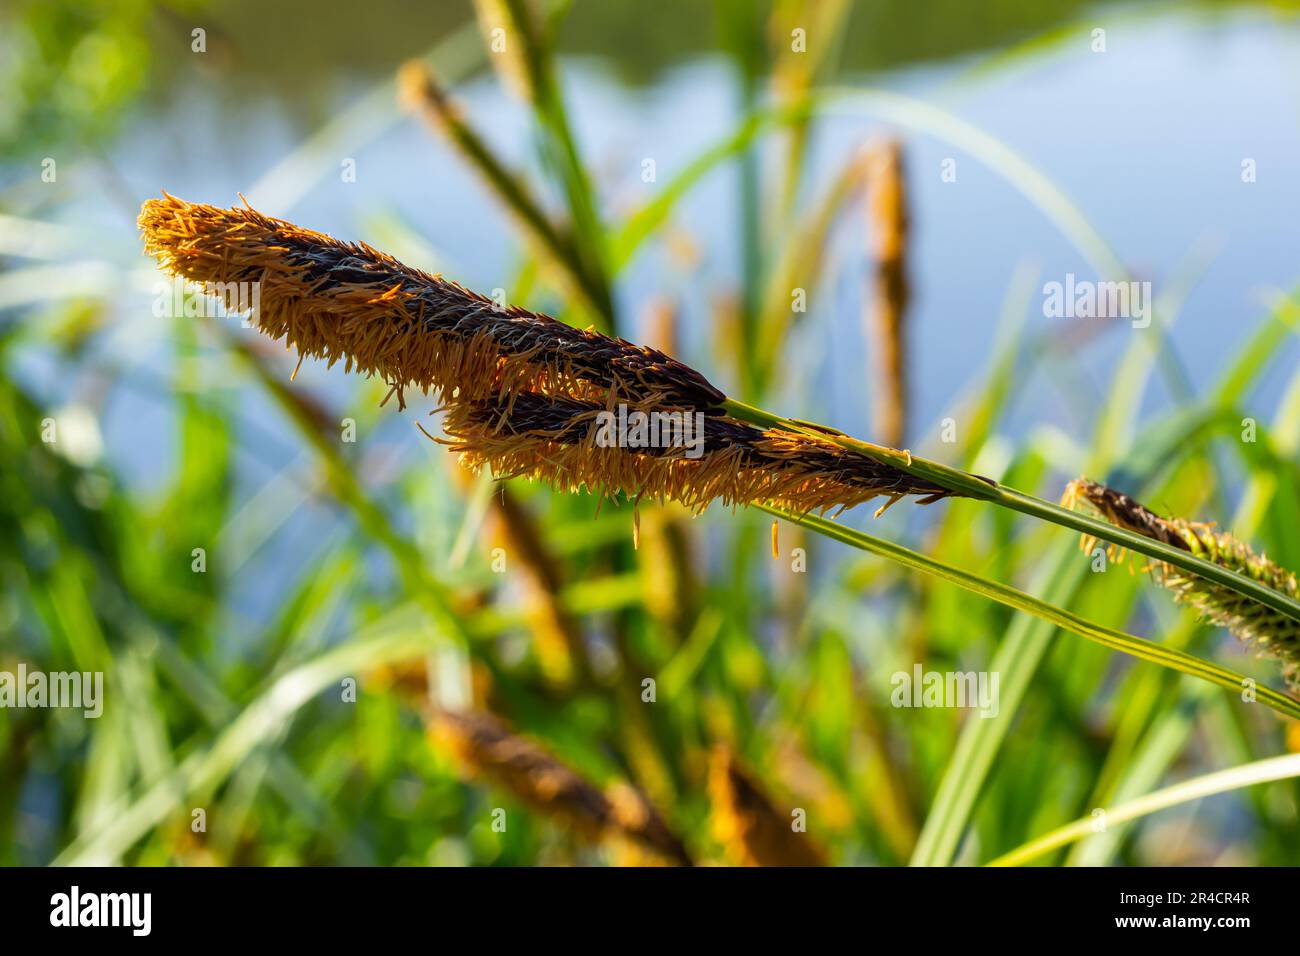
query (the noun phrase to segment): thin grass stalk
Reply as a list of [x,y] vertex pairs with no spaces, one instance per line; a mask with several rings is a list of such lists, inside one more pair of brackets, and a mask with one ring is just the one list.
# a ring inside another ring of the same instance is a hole
[[798,225],[772,270],[761,305],[756,344],[756,373],[760,392],[765,391],[773,375],[778,372],[788,333],[801,314],[792,312],[791,298],[794,288],[803,288],[809,295],[822,270],[830,233],[845,205],[861,191],[867,178],[866,156],[856,152],[846,162],[804,221]]
[[616,322],[611,296],[605,282],[584,257],[572,233],[554,224],[519,174],[509,170],[467,121],[424,63],[411,60],[400,71],[398,86],[401,99],[419,113],[431,128],[445,136],[511,214],[534,250],[559,276],[565,289],[591,312],[602,331],[613,332]]
[[508,12],[524,42],[524,57],[532,78],[533,102],[553,143],[552,151],[568,201],[576,241],[586,257],[588,267],[593,277],[602,284],[612,312],[613,308],[607,278],[604,249],[604,227],[598,213],[595,192],[579,152],[572,130],[554,60],[553,25],[536,11],[537,0],[499,0]]
[[536,0],[476,0],[476,9],[485,30],[498,23],[507,30],[505,52],[492,58],[532,106],[542,128],[545,153],[558,175],[565,195],[573,225],[569,237],[603,311],[610,318],[608,331],[617,332],[612,293],[609,284],[605,248],[605,230],[598,213],[594,189],[581,159],[572,131],[554,61],[551,25],[538,9]]
[[[806,97],[833,53],[838,51],[846,32],[846,21],[852,5],[846,0],[777,0],[769,22],[772,46],[778,51],[772,75],[772,84],[777,102],[798,103]],[[790,125],[785,144],[786,150],[780,202],[780,222],[787,224],[800,187],[811,124],[806,117]],[[794,29],[803,29],[804,49],[794,49]]]
[[[1209,796],[1270,782],[1300,777],[1300,753],[1266,759],[1193,778],[1106,809],[1105,820],[1108,826],[1138,819],[1156,812]],[[1090,816],[1056,829],[985,864],[992,867],[1020,866],[1060,847],[1085,838],[1095,832],[1097,820]]]
[[824,426],[785,418],[728,398],[722,406],[728,416],[764,427],[790,430],[807,435],[815,435],[944,488],[957,495],[975,498],[1085,534],[1160,560],[1244,595],[1292,620],[1300,621],[1300,602],[1230,569],[1220,566],[1162,542],[1058,506],[1007,487],[910,453],[858,440]]
[[[740,336],[738,355],[742,394],[753,397],[757,392],[757,364],[755,350],[759,342],[757,326],[765,265],[763,244],[764,226],[760,196],[760,170],[757,150],[744,147],[738,156],[739,174],[736,184],[740,214],[739,241],[741,251]],[[743,115],[752,113],[758,102],[761,79],[766,67],[766,48],[761,8],[747,0],[713,0],[721,42],[736,71],[738,104]]]

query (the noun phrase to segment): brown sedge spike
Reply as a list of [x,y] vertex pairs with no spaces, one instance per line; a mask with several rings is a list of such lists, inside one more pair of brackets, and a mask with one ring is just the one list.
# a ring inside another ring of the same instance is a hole
[[822,852],[807,834],[793,830],[791,815],[777,810],[759,785],[728,748],[720,746],[713,755],[710,767],[709,788],[712,806],[712,826],[716,838],[733,861],[745,866],[780,867],[813,867],[826,865]]
[[[248,306],[248,283],[256,287],[252,319],[262,333],[310,356],[388,381],[401,406],[408,386],[439,394],[450,411],[447,428],[470,465],[491,464],[495,474],[541,477],[561,486],[675,499],[699,511],[714,498],[729,503],[771,502],[802,512],[847,508],[883,495],[887,500],[877,514],[910,494],[924,505],[955,493],[822,439],[776,428],[763,430],[723,415],[726,397],[695,370],[657,350],[567,325],[545,315],[499,304],[446,279],[414,269],[363,243],[347,243],[243,207],[226,209],[165,196],[143,203],[139,221],[147,249],[167,271],[196,283],[234,309]],[[593,446],[590,425],[597,413],[624,404],[630,409],[703,415],[707,453],[695,461],[676,448],[634,453]]]
[[[1255,553],[1248,545],[1229,534],[1215,530],[1212,524],[1159,516],[1126,494],[1083,477],[1069,483],[1061,502],[1067,507],[1084,500],[1112,524],[1180,549],[1244,575],[1290,597],[1300,597],[1300,586],[1294,573]],[[1177,601],[1193,608],[1201,618],[1226,629],[1260,655],[1282,661],[1284,675],[1291,689],[1300,691],[1300,624],[1234,591],[1163,562],[1153,562],[1146,567]],[[1090,550],[1095,541],[1084,539],[1085,549]]]
[[875,267],[870,302],[872,342],[876,356],[874,419],[876,432],[886,444],[901,448],[905,439],[907,412],[907,378],[906,317],[910,294],[906,263],[909,238],[909,217],[901,146],[895,139],[876,144],[869,149],[868,208]]
[[589,842],[598,843],[612,839],[628,840],[672,863],[688,867],[693,863],[684,846],[651,804],[633,787],[619,782],[602,789],[578,774],[537,743],[513,732],[493,715],[479,711],[455,712],[436,708],[429,718],[429,733],[435,745],[453,755],[467,776],[474,779],[484,778],[511,793],[535,811],[558,822]]
[[698,512],[715,499],[729,505],[769,501],[799,512],[841,510],[886,495],[887,507],[908,494],[919,496],[918,503],[928,504],[948,495],[947,491],[900,470],[853,453],[829,441],[797,433],[758,427],[722,416],[704,416],[699,457],[691,458],[687,445],[630,448],[600,442],[601,414],[608,412],[601,404],[524,392],[508,400],[452,403],[444,425],[451,447],[472,468],[488,466],[497,477],[527,477],[542,480],[566,491],[585,489],[603,497],[621,492],[630,497],[675,500]]
[[138,222],[147,249],[167,271],[199,284],[237,310],[248,305],[240,283],[258,283],[255,323],[264,334],[292,345],[302,354],[388,381],[402,404],[402,389],[412,386],[451,398],[472,399],[508,395],[524,390],[599,397],[601,401],[653,404],[707,409],[720,405],[726,397],[700,374],[661,352],[587,330],[579,330],[546,315],[496,303],[449,280],[410,267],[363,243],[349,243],[261,214],[250,207],[226,209],[165,196],[144,202]]

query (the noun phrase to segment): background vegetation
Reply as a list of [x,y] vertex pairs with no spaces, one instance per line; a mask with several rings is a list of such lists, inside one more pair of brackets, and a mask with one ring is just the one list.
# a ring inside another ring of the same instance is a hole
[[[1217,688],[1076,639],[1042,620],[782,523],[774,561],[767,514],[714,508],[702,518],[642,502],[638,549],[629,505],[468,476],[411,425],[434,404],[379,408],[386,387],[306,364],[290,386],[295,360],[227,321],[152,314],[156,270],[139,256],[133,210],[160,189],[227,205],[241,189],[266,212],[325,229],[345,190],[311,216],[292,207],[368,142],[425,111],[440,152],[385,156],[412,178],[464,176],[511,229],[504,288],[510,301],[667,348],[745,401],[874,436],[819,386],[817,357],[846,348],[824,311],[792,315],[789,296],[871,276],[869,169],[858,148],[885,137],[938,139],[960,162],[993,170],[1074,248],[1081,274],[1127,279],[1130,269],[1053,176],[980,128],[872,73],[961,57],[963,83],[1086,47],[1097,18],[1138,35],[1170,8],[1024,3],[714,2],[705,29],[697,3],[543,5],[532,47],[493,57],[468,5],[371,3],[364,19],[311,4],[19,3],[5,14],[5,101],[0,120],[0,669],[104,671],[108,697],[102,719],[56,710],[0,710],[0,863],[508,864],[650,862],[586,806],[495,773],[481,739],[440,725],[434,707],[490,712],[601,793],[629,785],[657,808],[695,862],[786,862],[781,845],[755,849],[764,816],[804,809],[817,859],[838,864],[985,864],[1069,823],[1199,775],[1300,749],[1292,723]],[[1188,370],[1174,322],[1205,265],[1196,255],[1161,283],[1153,327],[1044,324],[1035,270],[1014,268],[1002,304],[975,303],[947,320],[982,329],[983,352],[961,356],[965,376],[942,418],[911,413],[904,437],[914,451],[1052,500],[1081,472],[1140,496],[1164,513],[1216,520],[1287,567],[1300,568],[1300,397],[1294,296],[1276,289]],[[951,501],[840,520],[1100,623],[1205,657],[1279,687],[1276,667],[1246,658],[1228,636],[1199,625],[1127,564],[1094,574],[1075,534],[977,502]],[[611,189],[586,147],[592,126],[563,77],[593,57],[638,83],[692,56],[725,68],[735,122],[630,198]],[[1083,831],[1022,861],[1048,864],[1295,863],[1298,784],[1228,779],[1227,793]],[[362,210],[366,241],[489,292],[497,272],[459,260],[472,221],[428,222],[405,207]],[[231,152],[172,181],[144,181],[142,155],[235,137],[185,96],[195,79],[282,154],[268,171]],[[891,707],[891,675],[921,662],[927,671],[986,670],[1000,674],[999,714]],[[441,113],[395,75],[414,56],[444,85],[500,83],[521,119],[522,163],[491,112]],[[684,219],[707,187],[725,192],[736,268],[719,283]],[[1289,5],[1204,3],[1181,8],[1207,19],[1247,15],[1294,35]],[[1075,429],[1040,422],[1046,377],[1063,383]],[[851,145],[826,161],[818,137],[831,115],[850,116]],[[525,6],[505,0],[477,5],[487,31]],[[273,127],[255,107],[279,98],[296,105]],[[175,142],[160,142],[139,124],[160,110]],[[991,221],[961,241],[1015,243]],[[945,342],[912,335],[911,369]],[[190,29],[205,23],[209,52],[194,62]],[[807,25],[808,53],[789,52],[790,25]],[[44,157],[59,159],[59,182],[41,182]],[[859,402],[869,402],[869,353],[863,354]]]

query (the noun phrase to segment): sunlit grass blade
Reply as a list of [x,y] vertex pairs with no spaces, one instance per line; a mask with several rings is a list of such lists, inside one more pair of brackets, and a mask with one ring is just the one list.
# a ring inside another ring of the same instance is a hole
[[[1291,754],[1263,760],[1197,777],[1105,809],[1104,821],[1107,826],[1134,820],[1162,810],[1205,797],[1274,781],[1300,777],[1300,754]],[[989,866],[1019,866],[1053,850],[1090,836],[1097,825],[1097,818],[1090,816],[1068,824],[991,861]]]

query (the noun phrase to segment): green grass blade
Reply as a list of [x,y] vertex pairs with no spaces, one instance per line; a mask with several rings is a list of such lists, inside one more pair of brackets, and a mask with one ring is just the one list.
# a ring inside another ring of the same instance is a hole
[[[1300,777],[1300,754],[1291,754],[1258,761],[1197,777],[1126,802],[1106,810],[1105,821],[1107,826],[1137,819],[1150,814],[1201,798],[1274,781]],[[1053,850],[1086,837],[1095,831],[1096,819],[1089,817],[1074,821],[990,862],[990,866],[1017,866]]]
[[[1241,690],[1247,680],[1244,675],[1185,653],[1093,623],[1073,613],[1011,587],[947,565],[914,551],[810,514],[800,515],[767,505],[755,505],[758,509],[816,531],[825,536],[892,560],[908,568],[937,577],[1012,608],[1026,612],[1103,646],[1234,690]],[[1300,719],[1300,702],[1269,688],[1258,688],[1258,700],[1284,716]]]
[[[964,727],[934,797],[909,864],[913,866],[942,866],[951,864],[997,754],[1014,721],[1028,688],[1056,633],[1055,625],[1031,615],[1016,615],[988,668],[999,674],[1000,709],[995,717],[970,722]],[[1039,584],[1052,604],[1064,604],[1072,597],[1085,573],[1072,548],[1062,543],[1042,573]]]

